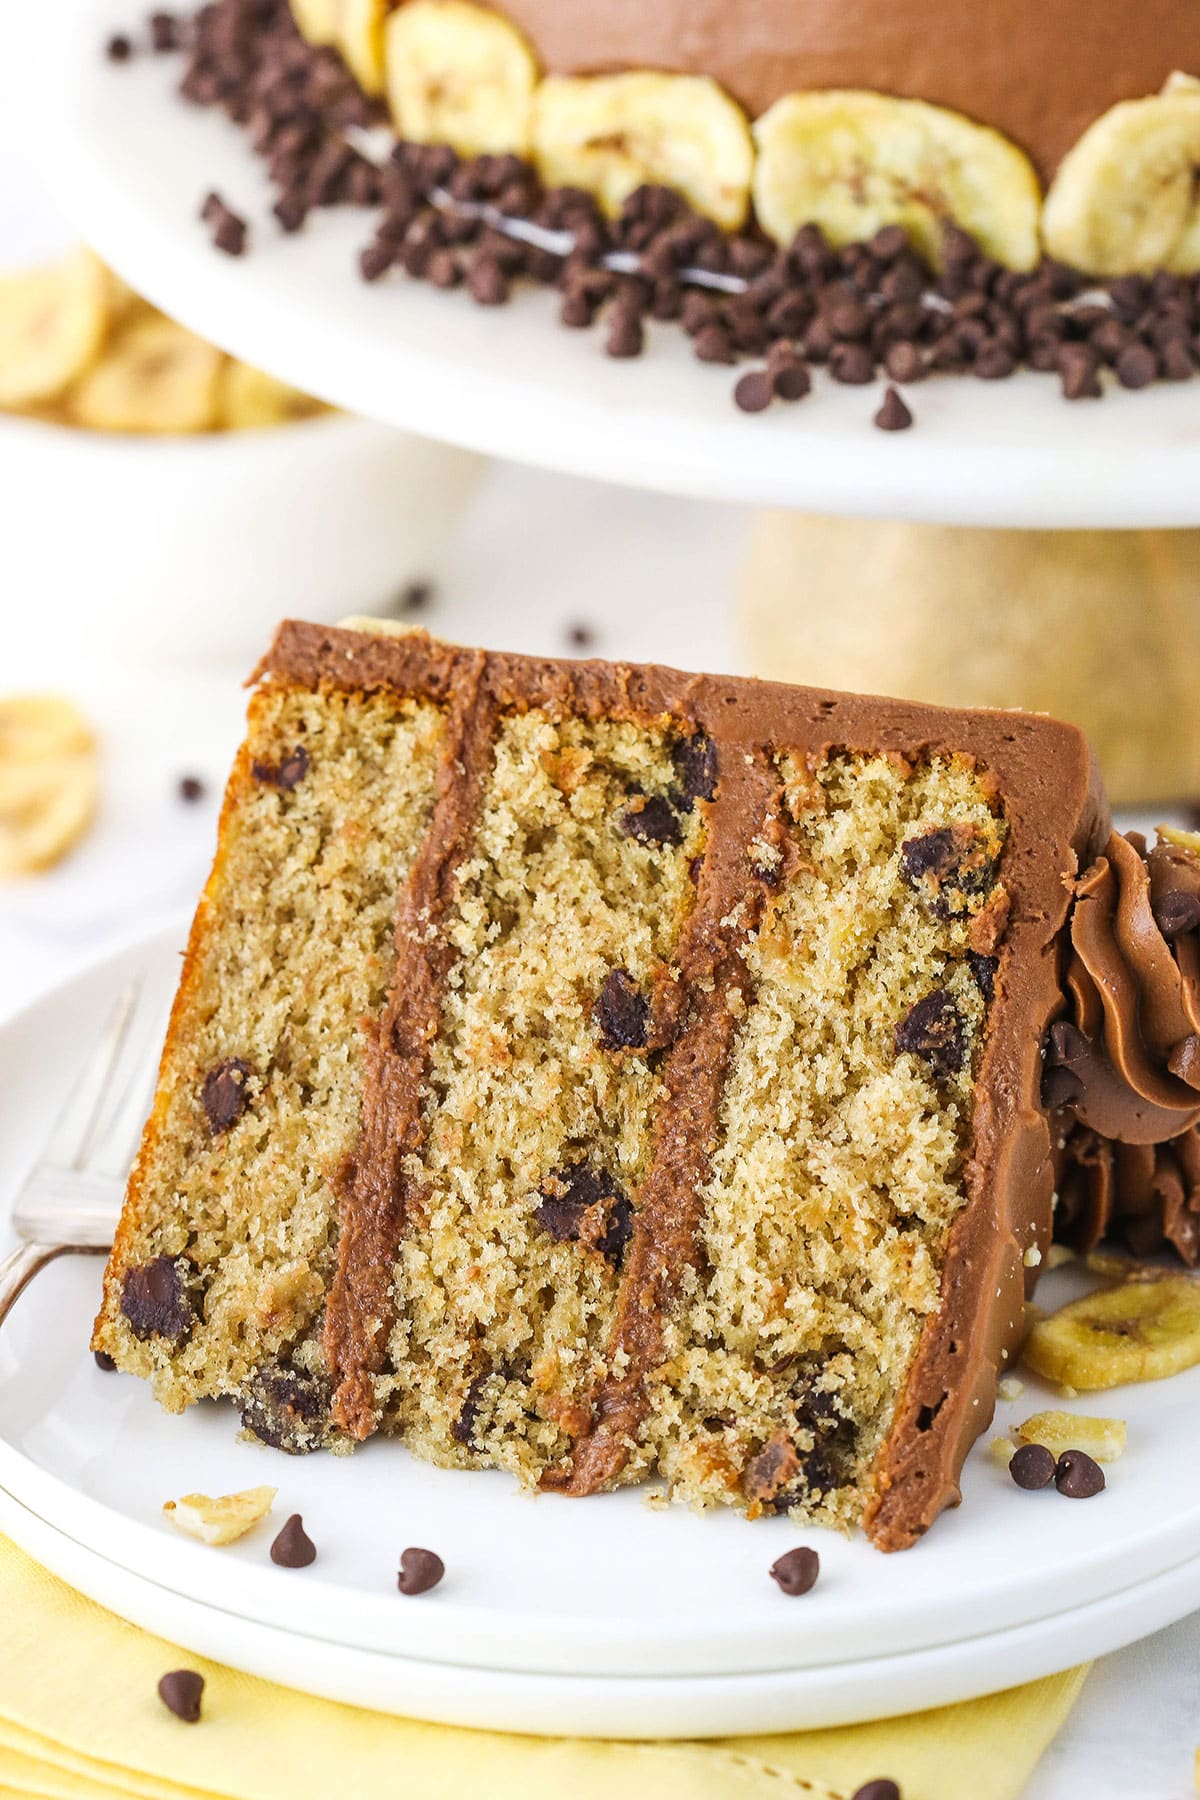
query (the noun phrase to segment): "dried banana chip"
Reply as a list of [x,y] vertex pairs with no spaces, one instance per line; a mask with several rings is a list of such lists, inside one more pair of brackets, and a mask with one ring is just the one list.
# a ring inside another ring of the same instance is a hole
[[90,251],[79,250],[55,265],[0,276],[0,407],[19,408],[48,402],[57,398],[94,360],[100,351],[109,322],[109,273]]
[[1028,1336],[1023,1352],[1026,1365],[1044,1378],[1078,1390],[1091,1391],[1165,1377],[1200,1363],[1200,1279],[1169,1275],[1156,1280],[1134,1280],[1097,1291],[1071,1303],[1038,1322]]
[[214,1497],[195,1492],[166,1502],[162,1509],[165,1517],[182,1532],[210,1545],[225,1545],[242,1537],[270,1512],[277,1490],[269,1486],[261,1486],[229,1495]]
[[527,151],[531,106],[538,68],[528,45],[516,29],[493,12],[468,0],[408,0],[387,18],[384,34],[386,88],[391,114],[399,134],[410,141],[447,143],[462,155]]
[[30,873],[54,864],[74,845],[92,819],[99,793],[94,740],[86,722],[70,702],[55,695],[28,695],[0,699],[0,878]]
[[219,387],[219,423],[228,429],[235,430],[265,428],[309,418],[324,410],[321,404],[302,392],[254,367],[230,358],[222,368]]
[[630,193],[643,184],[665,185],[682,193],[692,206],[728,230],[740,228],[747,216],[755,150],[744,114],[714,82],[705,77],[635,72],[586,78],[551,77],[541,83],[533,100],[532,152],[547,185],[577,186],[596,194],[606,211],[616,214]]
[[1200,269],[1200,201],[1195,174],[1200,164],[1200,82],[1173,76],[1159,95],[1117,103],[1090,126],[1063,159],[1047,194],[1043,217],[1043,237],[1048,253],[1099,277],[1166,269],[1185,274]]
[[758,152],[753,185],[755,211],[766,231],[780,243],[789,243],[801,224],[817,223],[836,245],[867,239],[883,225],[900,224],[927,260],[937,261],[944,224],[952,221],[971,234],[987,253],[1014,269],[1030,269],[1038,262],[1041,195],[1037,175],[1025,154],[998,133],[948,109],[860,90],[833,90],[785,95],[754,123],[753,131]]
[[1125,1451],[1127,1430],[1125,1420],[1104,1417],[1092,1417],[1048,1409],[1032,1416],[1017,1427],[1019,1442],[1041,1444],[1052,1452],[1056,1458],[1064,1451],[1072,1449],[1082,1450],[1098,1462],[1116,1461]]
[[205,431],[217,423],[218,387],[223,358],[218,350],[173,321],[159,316],[137,319],[117,332],[102,360],[71,389],[66,402],[72,421],[88,429],[153,434],[172,434]]

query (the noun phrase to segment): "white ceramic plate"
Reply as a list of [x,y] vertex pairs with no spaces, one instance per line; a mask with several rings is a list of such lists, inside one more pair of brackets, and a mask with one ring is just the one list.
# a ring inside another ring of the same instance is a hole
[[[602,334],[559,329],[552,295],[528,291],[508,307],[487,309],[395,276],[369,288],[356,275],[356,253],[370,232],[364,213],[328,212],[285,240],[268,217],[269,193],[244,136],[213,112],[193,109],[176,99],[177,59],[148,58],[115,68],[101,54],[106,34],[138,22],[133,0],[71,0],[71,6],[40,8],[42,49],[29,90],[40,161],[82,234],[150,298],[223,346],[351,410],[495,455],[652,489],[828,512],[979,524],[1069,527],[1191,526],[1200,523],[1200,387],[1185,384],[1067,405],[1052,378],[1027,373],[1003,384],[954,379],[929,382],[914,391],[915,431],[886,435],[871,425],[881,392],[822,382],[804,404],[747,419],[731,403],[732,372],[698,365],[678,327],[655,327],[643,359],[616,364],[603,354]],[[213,187],[252,221],[252,254],[236,260],[214,253],[197,215],[201,199]]]
[[[521,1495],[505,1475],[440,1471],[412,1459],[399,1444],[375,1440],[355,1456],[291,1458],[238,1438],[231,1408],[205,1404],[178,1418],[161,1413],[144,1384],[97,1371],[86,1346],[101,1275],[97,1259],[62,1259],[37,1278],[0,1333],[0,1488],[48,1530],[179,1600],[264,1629],[324,1641],[335,1660],[342,1651],[522,1675],[614,1681],[788,1675],[773,1693],[853,1691],[858,1667],[1015,1630],[1063,1634],[1055,1618],[1112,1600],[1130,1635],[1147,1628],[1140,1585],[1154,1596],[1154,1625],[1187,1612],[1200,1598],[1200,1569],[1191,1569],[1200,1518],[1200,1445],[1187,1425],[1200,1401],[1200,1371],[1102,1397],[1104,1409],[1129,1419],[1130,1448],[1102,1496],[1085,1505],[1019,1492],[979,1445],[965,1470],[965,1503],[907,1554],[884,1558],[865,1543],[770,1520],[750,1525],[733,1513],[650,1509],[636,1490],[583,1502]],[[184,927],[176,923],[76,977],[0,1030],[0,1200],[5,1206],[116,995],[134,970],[145,975],[151,1035],[175,980]],[[219,1552],[185,1539],[161,1520],[162,1502],[190,1490],[223,1493],[263,1482],[279,1487],[274,1522],[300,1511],[321,1554],[308,1571],[279,1571],[267,1558],[272,1525]],[[766,1575],[771,1561],[801,1535],[821,1548],[822,1580],[804,1600],[786,1600]],[[444,1585],[420,1601],[400,1598],[394,1582],[399,1550],[412,1543],[436,1549],[448,1565]],[[1050,1400],[1032,1383],[1002,1412],[1017,1419]],[[1063,1662],[1091,1650],[1068,1633]],[[1069,1279],[1061,1272],[1045,1284],[1059,1298]],[[981,1691],[1001,1678],[977,1673]]]

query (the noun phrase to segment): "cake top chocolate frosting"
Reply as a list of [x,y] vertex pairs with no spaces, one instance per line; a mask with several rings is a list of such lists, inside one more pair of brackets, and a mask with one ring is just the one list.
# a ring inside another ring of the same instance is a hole
[[[720,772],[688,955],[714,992],[737,980],[746,927],[746,864],[738,848],[772,833],[778,756],[790,753],[819,763],[837,754],[891,754],[914,762],[939,754],[970,755],[993,788],[1008,827],[1001,871],[1010,901],[978,1075],[964,1207],[951,1230],[943,1263],[941,1308],[928,1324],[875,1472],[875,1494],[864,1523],[877,1545],[889,1550],[910,1544],[958,1494],[957,1478],[968,1447],[990,1418],[997,1374],[1018,1343],[1030,1252],[1049,1243],[1053,1188],[1050,1131],[1040,1097],[1042,1040],[1062,1000],[1053,948],[1065,924],[1072,885],[1109,833],[1106,804],[1088,744],[1076,729],[1030,714],[958,711],[739,679],[692,675],[657,666],[561,661],[464,650],[432,641],[422,632],[382,636],[287,622],[257,673],[260,678],[351,691],[391,690],[451,708],[465,691],[479,717],[543,707],[553,714],[674,725],[685,738],[705,743]],[[626,1262],[629,1382],[604,1394],[577,1444],[570,1479],[581,1492],[607,1478],[618,1438],[637,1425],[639,1364],[655,1354],[655,1323],[633,1320],[632,1288],[655,1276],[661,1293],[700,1257],[696,1170],[676,1134],[664,1128]],[[361,1435],[371,1428],[366,1394],[380,1338],[375,1323],[359,1316],[353,1282],[343,1279],[327,1323],[326,1342],[344,1400],[344,1425]],[[393,1066],[393,1033],[379,1034],[380,1060],[364,1100],[364,1140],[403,1143],[409,1130],[414,1084],[404,1075],[405,1030]],[[697,981],[692,1040],[700,1056],[688,1091],[689,1143],[714,1137],[726,1046],[704,1013],[704,981]],[[351,1182],[339,1254],[390,1268],[403,1195],[373,1191],[359,1212]],[[483,740],[463,727],[463,744],[478,758]]]

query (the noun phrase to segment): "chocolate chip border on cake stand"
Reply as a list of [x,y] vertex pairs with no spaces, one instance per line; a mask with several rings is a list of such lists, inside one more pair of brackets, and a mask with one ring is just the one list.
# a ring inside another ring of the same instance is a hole
[[[535,286],[516,288],[507,304],[477,304],[465,285],[452,293],[391,268],[381,280],[363,281],[360,261],[371,234],[357,205],[323,209],[300,232],[281,233],[272,190],[245,134],[212,109],[179,102],[177,58],[147,54],[114,66],[102,53],[107,39],[140,23],[128,0],[74,0],[69,25],[42,33],[31,75],[42,165],[83,236],[152,300],[225,347],[351,410],[508,459],[653,490],[847,516],[1047,528],[1189,526],[1200,523],[1200,406],[1190,380],[1131,391],[1107,374],[1103,402],[1087,397],[1092,382],[1027,370],[989,381],[940,374],[902,391],[917,430],[878,430],[875,416],[899,422],[886,377],[838,382],[820,365],[802,402],[749,413],[731,403],[735,382],[766,367],[761,357],[739,369],[698,360],[680,320],[641,319],[642,355],[605,354],[616,327],[583,332],[559,325],[560,294]],[[229,215],[246,223],[244,255],[222,254],[243,242]],[[1064,403],[1064,384],[1082,396]]]

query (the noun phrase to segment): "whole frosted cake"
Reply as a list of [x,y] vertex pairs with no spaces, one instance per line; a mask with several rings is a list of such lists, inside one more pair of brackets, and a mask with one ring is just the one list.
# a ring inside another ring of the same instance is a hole
[[1050,1239],[1054,1145],[1041,1095],[1043,1038],[1062,1005],[1056,956],[1075,878],[1108,836],[1104,804],[1085,741],[1072,729],[1035,716],[950,711],[649,667],[541,660],[452,648],[428,639],[286,624],[264,662],[222,816],[216,862],[193,927],[151,1116],[109,1267],[94,1342],[175,1411],[204,1396],[232,1396],[250,1433],[282,1449],[346,1448],[380,1430],[441,1465],[505,1468],[523,1483],[581,1496],[655,1474],[677,1498],[848,1526],[861,1522],[883,1549],[908,1546],[957,1495],[957,1475],[1020,1334],[1025,1289]]

